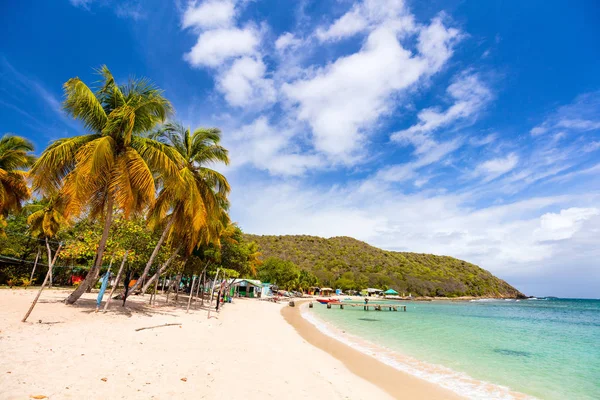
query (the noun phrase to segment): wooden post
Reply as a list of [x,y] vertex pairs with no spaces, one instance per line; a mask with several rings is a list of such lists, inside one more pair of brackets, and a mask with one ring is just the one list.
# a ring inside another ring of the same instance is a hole
[[[198,279],[198,283],[196,293],[196,298],[198,297],[200,290],[201,276],[199,276]],[[198,299],[194,300],[197,301],[197,300]]]
[[34,264],[31,274],[30,279],[30,285],[32,284],[33,280],[33,278],[38,261],[40,256],[41,250],[38,245],[38,249]]
[[202,275],[202,286],[201,303],[201,308],[204,304],[204,294],[206,283],[206,271],[204,271]]
[[214,278],[211,290],[210,295],[209,309],[207,315],[207,319],[210,318],[210,314],[212,306],[212,302],[214,289],[218,276],[220,269],[219,267],[216,272],[215,278]]
[[106,312],[110,303],[112,299],[112,297],[119,283],[120,278],[122,274],[127,258],[129,250],[128,249],[125,253],[115,281],[115,285],[111,288],[111,291],[107,299],[104,307],[103,312]]
[[187,306],[186,313],[190,311],[189,310],[191,302],[193,295],[194,288],[195,286],[196,277],[194,274],[193,277],[190,293]]
[[52,259],[51,250],[47,238],[46,239],[46,245],[48,253],[48,258],[49,268],[45,278],[36,296],[29,309],[22,320],[22,322],[26,322],[27,319],[31,313],[37,302],[45,286],[52,274],[52,268],[62,247],[62,242],[59,246],[53,258]]

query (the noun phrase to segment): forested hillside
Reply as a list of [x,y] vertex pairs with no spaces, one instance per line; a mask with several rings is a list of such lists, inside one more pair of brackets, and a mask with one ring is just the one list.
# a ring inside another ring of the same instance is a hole
[[476,265],[451,257],[426,254],[385,251],[349,237],[335,237],[328,239],[312,236],[300,235],[278,236],[264,236],[245,234],[245,240],[258,243],[263,259],[274,257],[293,262],[302,269],[309,271],[316,275],[322,285],[345,289],[359,289],[368,287],[383,288],[393,288],[401,293],[425,296],[446,296],[451,297],[462,296],[519,297],[523,295],[512,286]]

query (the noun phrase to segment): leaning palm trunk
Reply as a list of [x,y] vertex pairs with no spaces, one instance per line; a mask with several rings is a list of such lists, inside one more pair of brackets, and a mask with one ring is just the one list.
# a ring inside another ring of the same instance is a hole
[[[153,263],[159,252],[162,245],[166,239],[169,231],[174,223],[174,217],[172,216],[169,220],[162,233],[161,236],[154,249],[149,260],[148,261],[142,274],[130,290],[132,294],[146,278]],[[142,294],[146,291],[142,290]]]
[[42,292],[52,273],[52,269],[54,264],[61,249],[62,245],[61,243],[55,253],[54,258],[52,258],[51,250],[47,238],[46,239],[46,245],[48,253],[48,271],[42,284],[38,292],[29,309],[22,320],[22,322],[26,322],[27,319],[31,313],[33,309],[37,303]]
[[40,256],[41,250],[38,245],[38,249],[37,254],[35,259],[34,264],[30,278],[30,285],[32,284],[34,275],[38,261]]
[[105,304],[103,311],[104,312],[106,312],[111,301],[113,295],[117,287],[125,265],[129,251],[130,250],[127,250],[124,255],[120,268],[116,277],[114,286],[113,286]]
[[177,255],[181,249],[183,245],[181,243],[172,254],[159,269],[144,285],[142,288],[142,293],[146,293],[147,289],[151,286],[155,279],[158,279],[160,275],[162,275],[164,272],[166,270]]
[[102,236],[98,248],[94,266],[91,268],[86,277],[75,291],[71,293],[67,299],[65,300],[66,304],[74,304],[85,292],[92,283],[96,282],[102,263],[103,256],[112,222],[113,208],[113,200],[112,195],[109,195],[107,205],[107,214],[105,220]]
[[187,306],[186,313],[189,312],[190,304],[191,306],[191,301],[193,296],[193,292],[195,287],[196,277],[197,276],[193,275],[192,283],[189,297]]

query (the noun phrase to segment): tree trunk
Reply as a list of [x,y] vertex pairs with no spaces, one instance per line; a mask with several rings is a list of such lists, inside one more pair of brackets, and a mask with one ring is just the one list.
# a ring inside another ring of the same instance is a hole
[[[200,290],[201,276],[202,275],[198,276],[198,283],[196,291],[196,296],[194,297],[198,298]],[[195,301],[197,302],[197,298]]]
[[48,253],[48,258],[49,268],[44,280],[38,292],[29,309],[22,320],[22,322],[26,322],[27,319],[31,313],[37,303],[42,292],[52,273],[52,269],[53,265],[57,258],[62,246],[60,243],[53,260],[52,256],[51,251],[47,238],[46,239],[46,245]]
[[183,245],[181,243],[175,250],[172,254],[159,269],[144,285],[142,289],[142,293],[145,293],[150,286],[151,286],[155,279],[158,279],[159,276],[162,275],[167,268],[177,255],[181,249]]
[[[146,278],[153,263],[159,252],[162,245],[166,239],[168,233],[172,226],[174,222],[174,216],[171,216],[166,226],[149,259],[147,263],[141,276],[130,290],[132,294]],[[142,295],[143,295],[145,291],[142,291]]]
[[214,289],[219,272],[220,268],[217,268],[215,279],[214,278],[210,294],[210,298],[209,307],[208,311],[207,318],[210,318],[210,313],[212,305],[212,301]]
[[112,299],[112,297],[117,287],[125,265],[127,258],[129,250],[127,250],[124,255],[122,262],[115,281],[115,285],[113,286],[105,304],[103,311],[104,312],[106,312],[110,303]]
[[176,289],[175,298],[176,304],[178,301],[178,294],[181,281],[182,277],[182,274],[178,274],[176,277],[176,284],[175,291]]
[[67,299],[65,300],[66,304],[72,304],[76,302],[97,278],[102,264],[103,255],[106,245],[112,222],[113,210],[113,197],[109,194],[107,205],[107,211],[102,236],[98,248],[95,263],[77,289],[71,293]]
[[157,279],[155,284],[154,297],[154,301],[153,305],[157,304],[156,303],[157,292],[158,292],[159,279]]
[[31,275],[30,280],[30,286],[33,282],[33,278],[36,268],[38,261],[40,256],[41,250],[38,245],[38,249],[34,264]]
[[202,276],[202,291],[201,304],[201,308],[204,304],[204,291],[206,283],[206,272],[205,270]]
[[207,261],[207,262],[200,275],[199,274],[198,288],[196,297],[198,297],[199,291],[200,293],[200,287],[202,283],[202,295],[201,306],[203,305],[204,285],[204,279],[205,273],[207,269],[210,264],[210,261]]
[[192,298],[195,285],[196,277],[194,274],[193,278],[190,293],[187,306],[186,313],[190,311],[189,310]]

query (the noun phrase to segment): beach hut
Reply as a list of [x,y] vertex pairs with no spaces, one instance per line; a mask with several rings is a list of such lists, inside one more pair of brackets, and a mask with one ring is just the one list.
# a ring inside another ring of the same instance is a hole
[[325,296],[331,296],[334,291],[334,289],[325,287],[327,288],[320,288],[320,295]]
[[375,288],[367,288],[366,291],[368,296],[378,295],[384,292],[383,291],[383,290]]
[[251,298],[258,297],[258,292],[259,294],[261,287],[262,289],[262,284],[260,280],[244,279],[236,279],[231,282],[231,286],[235,291],[238,297],[247,297]]
[[391,289],[388,289],[388,290],[384,292],[384,295],[388,296],[389,295],[398,295],[398,292],[393,289],[389,288]]

